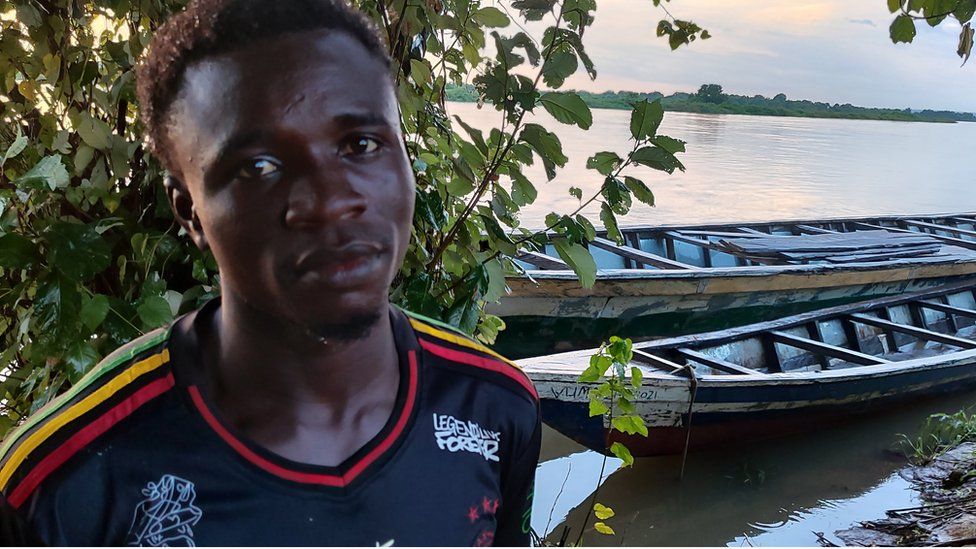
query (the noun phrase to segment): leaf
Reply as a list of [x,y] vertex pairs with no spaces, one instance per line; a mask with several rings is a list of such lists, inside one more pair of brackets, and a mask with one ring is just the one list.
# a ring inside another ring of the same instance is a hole
[[561,143],[556,135],[537,124],[529,123],[524,125],[523,129],[520,135],[519,139],[525,142],[533,148],[543,162],[548,179],[551,180],[555,177],[555,166],[563,167],[567,163],[568,159],[563,153]]
[[504,295],[506,287],[505,274],[501,263],[497,258],[486,263],[485,266],[488,276],[489,284],[484,296],[485,301],[490,302],[494,302]]
[[562,260],[569,264],[580,280],[581,285],[585,288],[591,288],[595,282],[596,271],[597,267],[588,249],[579,244],[560,239],[553,242],[555,249]]
[[954,17],[962,24],[968,23],[976,13],[976,0],[961,0],[957,5],[956,9],[953,13]]
[[581,189],[577,187],[570,187],[568,191],[570,195],[574,197],[578,200],[582,200],[582,189]]
[[86,112],[82,112],[79,118],[77,130],[82,140],[94,149],[103,150],[109,148],[110,142],[109,137],[111,130],[108,125],[104,121],[96,119]]
[[153,329],[163,325],[170,321],[173,317],[169,302],[163,296],[154,295],[143,299],[136,309],[139,318],[147,328]]
[[86,373],[98,362],[99,356],[98,352],[86,341],[77,341],[69,347],[65,357],[65,361],[72,371],[71,377],[74,381],[80,378]]
[[581,214],[577,214],[576,219],[577,223],[582,227],[584,232],[584,236],[587,241],[593,241],[596,237],[596,231],[592,223],[586,217]]
[[410,59],[410,75],[414,81],[420,84],[424,84],[430,81],[431,75],[431,69],[424,60]]
[[29,141],[27,137],[21,134],[18,125],[18,135],[10,145],[0,161],[0,167],[2,167],[7,160],[15,157],[21,153],[26,147]]
[[684,170],[684,166],[675,158],[673,154],[660,147],[654,146],[646,146],[638,149],[631,154],[630,159],[634,162],[651,168],[657,170],[664,171],[670,174],[677,168]]
[[589,128],[592,124],[592,113],[580,96],[574,93],[548,92],[543,94],[539,100],[545,109],[557,120],[566,124],[574,124],[585,130]]
[[497,8],[489,6],[478,9],[472,16],[475,21],[486,27],[495,28],[500,28],[507,27],[510,23],[509,17],[503,12]]
[[679,152],[685,152],[685,142],[683,141],[666,136],[662,136],[658,135],[650,139],[651,143],[663,149],[672,154]]
[[37,327],[39,331],[49,334],[56,339],[67,338],[76,320],[81,306],[81,302],[76,283],[62,276],[53,275],[41,282],[37,290],[35,298],[35,309],[38,322]]
[[474,128],[465,122],[455,114],[454,118],[469,136],[471,138],[475,145],[482,154],[487,157],[489,153],[488,147],[484,139],[483,133],[479,130]]
[[974,42],[974,30],[968,21],[963,27],[961,31],[957,52],[959,56],[963,58],[963,66],[967,61],[971,54]]
[[578,67],[578,61],[576,55],[567,51],[555,51],[543,65],[542,74],[544,83],[549,87],[555,89],[561,87],[567,78],[575,73]]
[[79,281],[85,281],[107,268],[111,264],[110,249],[107,243],[97,232],[94,227],[82,224],[63,222],[53,224],[45,236],[50,248],[51,260],[55,267],[70,278]]
[[643,379],[643,374],[639,367],[633,366],[635,367],[631,367],[631,382],[633,386],[638,388],[642,385]]
[[601,521],[606,520],[615,516],[615,512],[610,508],[599,503],[595,503],[593,510],[596,517]]
[[600,218],[607,231],[609,238],[622,245],[624,242],[623,237],[619,229],[615,215],[608,204],[604,203],[601,206]]
[[595,169],[602,175],[607,176],[614,172],[620,165],[624,161],[615,153],[606,151],[597,152],[587,160],[586,165],[586,169]]
[[900,11],[902,6],[903,0],[887,0],[887,5],[890,13],[894,13]]
[[654,196],[651,190],[640,180],[629,176],[625,176],[624,181],[626,186],[639,201],[650,206],[654,206],[655,204]]
[[80,318],[83,324],[89,331],[93,331],[103,322],[107,315],[109,310],[109,302],[107,296],[98,294],[84,301],[80,313]]
[[531,204],[536,200],[538,193],[534,185],[520,172],[516,172],[512,174],[512,200],[519,206],[525,206]]
[[69,175],[61,160],[61,155],[51,155],[43,158],[25,174],[17,180],[17,185],[45,185],[51,190],[67,186],[70,179]]
[[[610,448],[612,454],[623,461],[623,467],[628,467],[633,465],[634,459],[628,448],[619,442],[614,442]],[[599,518],[610,518],[608,517],[598,517]],[[612,511],[610,516],[613,516]]]
[[591,400],[589,403],[589,417],[601,416],[609,412],[609,409],[606,404],[599,400]]
[[600,533],[606,535],[615,535],[614,530],[603,522],[598,522],[594,524],[595,530]]
[[632,136],[635,140],[640,141],[654,136],[663,119],[664,111],[660,100],[649,102],[646,98],[634,105],[631,115],[630,128]]
[[21,235],[14,233],[8,233],[0,236],[0,267],[11,269],[24,269],[30,266],[34,261],[36,257],[36,248],[33,242],[29,239]]
[[619,416],[613,418],[611,422],[612,429],[628,434],[635,434],[635,428],[633,424],[631,416]]
[[591,383],[600,380],[601,374],[598,369],[594,366],[589,366],[582,372],[578,379],[579,382],[586,383]]
[[908,43],[912,42],[916,34],[915,24],[912,18],[906,15],[900,15],[895,18],[890,27],[890,34],[891,40],[895,43],[903,42]]
[[645,437],[649,436],[648,435],[648,431],[644,421],[640,416],[632,415],[631,418],[632,424],[634,425],[635,431]]

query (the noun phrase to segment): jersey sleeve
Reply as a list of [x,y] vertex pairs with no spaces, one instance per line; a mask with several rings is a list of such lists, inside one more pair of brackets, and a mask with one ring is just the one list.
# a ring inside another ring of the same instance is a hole
[[494,540],[494,546],[531,546],[531,518],[535,475],[541,448],[541,420],[537,414],[534,431],[524,449],[512,464],[506,483],[502,488],[502,503],[499,515]]

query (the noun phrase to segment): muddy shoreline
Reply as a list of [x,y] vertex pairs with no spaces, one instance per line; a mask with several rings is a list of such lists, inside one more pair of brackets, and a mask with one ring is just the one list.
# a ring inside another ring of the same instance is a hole
[[850,546],[949,546],[976,545],[976,442],[966,442],[947,451],[926,464],[905,466],[899,473],[919,494],[922,505],[911,508],[888,510],[885,518],[861,522],[849,529],[834,532],[836,536]]

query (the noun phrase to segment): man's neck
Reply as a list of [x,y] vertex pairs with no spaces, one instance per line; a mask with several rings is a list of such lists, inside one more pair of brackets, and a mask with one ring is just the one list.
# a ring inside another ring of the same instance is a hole
[[363,339],[341,342],[323,342],[304,328],[254,309],[235,296],[225,292],[218,314],[213,315],[209,332],[202,343],[209,396],[225,419],[238,430],[262,446],[291,460],[315,465],[336,466],[346,460],[380,432],[393,413],[400,380],[396,345],[388,308]]
[[384,310],[375,323],[362,338],[349,341],[328,341],[317,337],[306,328],[256,309],[229,292],[222,297],[221,307],[212,320],[211,339],[211,352],[217,352],[209,377],[218,393],[239,396],[259,392],[266,398],[280,399],[284,402],[312,402],[344,409],[353,400],[360,400],[378,385],[389,386],[389,380],[398,378],[398,361],[395,341],[388,310]]

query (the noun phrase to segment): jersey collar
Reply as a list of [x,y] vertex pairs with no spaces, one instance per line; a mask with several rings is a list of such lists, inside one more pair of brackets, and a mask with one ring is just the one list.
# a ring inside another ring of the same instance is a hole
[[292,461],[270,451],[243,436],[231,425],[223,419],[214,405],[201,391],[199,381],[202,377],[199,342],[200,332],[219,308],[221,298],[217,297],[207,302],[203,307],[178,319],[172,329],[169,345],[177,385],[182,388],[187,406],[205,424],[205,428],[221,439],[223,444],[239,458],[264,474],[289,482],[324,487],[347,488],[363,478],[367,471],[377,468],[395,454],[411,427],[418,407],[422,354],[415,334],[405,314],[394,306],[390,305],[390,317],[399,358],[400,382],[392,414],[380,432],[339,466],[329,467]]

